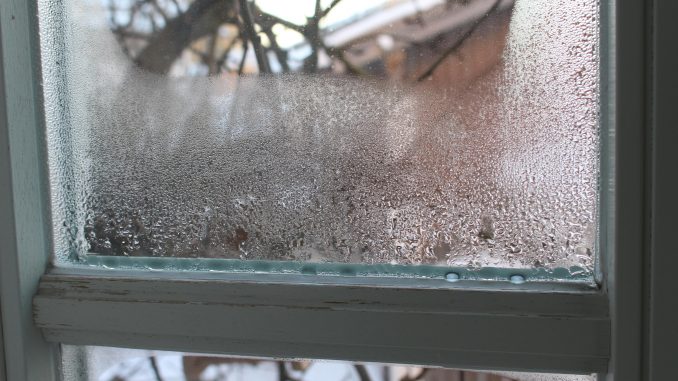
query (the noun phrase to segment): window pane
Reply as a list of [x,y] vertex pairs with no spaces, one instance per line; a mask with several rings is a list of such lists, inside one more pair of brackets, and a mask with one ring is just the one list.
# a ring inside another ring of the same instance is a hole
[[139,0],[40,0],[45,99],[58,259],[83,258],[88,255],[190,257],[380,264],[422,264],[477,267],[548,268],[576,266],[591,271],[596,233],[599,139],[598,112],[598,0],[501,0],[353,1],[315,1]]
[[303,360],[278,360],[255,358],[229,357],[190,353],[154,351],[104,347],[89,347],[62,345],[62,358],[64,379],[72,381],[145,381],[149,380],[196,381],[280,381],[481,381],[596,381],[596,376],[588,376],[464,370],[370,363],[355,363],[335,361]]

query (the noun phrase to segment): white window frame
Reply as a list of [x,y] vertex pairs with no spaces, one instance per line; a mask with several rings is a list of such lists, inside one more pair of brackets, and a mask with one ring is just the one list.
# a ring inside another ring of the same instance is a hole
[[678,11],[672,0],[602,1],[601,80],[601,124],[609,134],[601,138],[603,146],[601,201],[601,288],[592,290],[569,284],[487,282],[314,276],[310,275],[226,274],[92,270],[50,267],[51,230],[44,127],[41,102],[36,0],[1,0],[0,5],[0,89],[3,93],[0,105],[0,298],[5,368],[0,380],[59,380],[59,343],[132,347],[261,356],[322,358],[416,364],[466,368],[583,373],[597,372],[606,380],[669,380],[678,373],[675,355],[677,309],[671,294],[673,268],[678,270],[678,257],[672,253],[671,229],[676,211],[677,187],[672,183],[672,164],[678,162],[675,148],[677,117],[671,99],[678,88],[676,53],[672,43],[678,29],[672,18]]

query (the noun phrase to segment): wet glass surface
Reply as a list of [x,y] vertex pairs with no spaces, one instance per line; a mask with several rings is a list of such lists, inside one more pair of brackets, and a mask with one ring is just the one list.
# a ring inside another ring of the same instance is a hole
[[45,0],[40,3],[43,67],[57,254],[61,261],[90,255],[188,257],[354,263],[427,264],[451,266],[545,268],[577,266],[590,271],[593,266],[597,223],[598,153],[598,1],[494,0],[340,1],[124,0],[66,0],[55,5]]

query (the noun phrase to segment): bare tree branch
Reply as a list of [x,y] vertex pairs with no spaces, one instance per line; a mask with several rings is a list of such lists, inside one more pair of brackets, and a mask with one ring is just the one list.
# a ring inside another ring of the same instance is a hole
[[192,42],[212,33],[221,25],[225,23],[237,23],[234,0],[195,0],[186,11],[167,22],[165,26],[150,38],[146,47],[135,58],[136,63],[141,67],[149,71],[157,73],[166,73],[185,48],[189,46]]
[[166,23],[170,18],[164,10],[158,5],[156,0],[149,0],[149,1],[158,14],[160,14],[163,19],[164,19]]
[[264,12],[254,4],[253,7],[253,12],[257,20],[260,25],[270,25],[279,24],[283,26],[296,31],[301,34],[304,34],[304,26],[298,25],[286,20],[280,18],[276,16]]
[[[136,15],[143,4],[143,2],[137,2],[129,9],[130,15],[128,20],[126,24],[117,25],[117,29],[126,29],[130,27],[133,23]],[[117,9],[115,5],[115,0],[109,0],[109,4],[110,18],[111,25],[115,26],[115,16]]]
[[151,39],[152,35],[146,33],[140,32],[124,29],[113,29],[113,33],[120,36],[120,37],[138,39],[146,40]]
[[263,30],[269,40],[271,45],[271,49],[275,53],[276,57],[282,68],[282,72],[289,72],[290,70],[287,60],[287,52],[283,51],[277,43],[277,39],[275,35],[272,31],[271,27],[263,29]]
[[420,372],[417,374],[411,377],[407,374],[399,379],[401,380],[399,381],[416,381],[420,380],[425,376],[429,369],[427,368],[421,368]]
[[279,361],[277,362],[279,373],[279,381],[302,381],[298,378],[294,378],[296,377],[291,376],[287,370],[286,363],[283,361]]
[[206,53],[198,49],[191,45],[188,48],[191,52],[199,56],[204,63],[207,64],[207,62],[206,62],[208,58]]
[[354,364],[354,368],[355,368],[358,374],[361,381],[372,381],[370,376],[369,375],[365,366],[361,364]]
[[179,15],[183,14],[183,12],[177,0],[171,0],[176,9],[177,14]]
[[438,66],[448,57],[456,52],[473,33],[481,23],[489,17],[497,8],[501,0],[496,0],[493,4],[485,13],[482,17],[478,18],[454,44],[446,50],[443,53],[433,64],[416,79],[420,82],[431,76]]
[[242,41],[243,45],[243,54],[238,70],[238,76],[242,75],[248,51],[249,45],[249,41],[243,37]]
[[[219,27],[225,23],[239,24],[242,41],[251,41],[261,73],[270,73],[270,62],[265,50],[269,49],[274,53],[284,72],[290,71],[287,59],[287,52],[279,46],[273,27],[278,24],[300,33],[311,44],[312,54],[304,62],[305,71],[314,72],[318,69],[319,50],[322,45],[319,26],[320,20],[330,12],[342,0],[334,0],[326,9],[321,9],[319,0],[315,1],[315,12],[313,17],[308,18],[308,24],[301,26],[262,11],[256,5],[246,0],[194,0],[183,12],[178,0],[170,0],[177,11],[164,9],[158,0],[136,0],[129,8],[130,15],[121,26],[114,15],[119,11],[114,0],[109,0],[109,6],[111,27],[126,54],[134,59],[139,66],[148,71],[162,74],[168,72],[171,66],[186,48],[191,49],[191,44],[203,37],[217,33]],[[137,17],[145,18],[154,31],[150,34],[131,29],[139,25],[134,23]],[[225,57],[220,60],[214,57],[203,60],[209,68],[209,73],[214,74],[221,66],[215,64],[220,61],[225,63]],[[260,26],[270,42],[270,46],[264,47],[258,34],[256,24]],[[352,73],[358,73],[345,59],[341,58]],[[129,43],[133,39],[144,40],[147,44]],[[212,43],[217,43],[213,38]],[[200,57],[206,57],[199,53]]]
[[220,69],[225,67],[229,72],[231,70],[226,66],[224,66],[226,60],[232,49],[240,38],[240,34],[238,36],[233,38],[229,44],[225,49],[221,55],[221,56],[217,61],[217,67],[220,72]]
[[315,4],[314,15],[313,17],[317,19],[321,18],[322,17],[321,0],[316,0]]
[[366,73],[361,69],[352,64],[346,57],[344,51],[340,49],[332,47],[327,47],[323,42],[322,46],[325,51],[333,58],[335,57],[339,59],[344,65],[349,73],[355,75],[365,75]]
[[208,67],[208,72],[209,76],[217,74],[218,68],[217,64],[216,51],[219,39],[219,32],[217,28],[212,34],[207,55],[207,60],[206,64]]
[[150,356],[149,359],[157,381],[163,381],[155,356]]
[[389,365],[383,365],[382,368],[382,381],[391,381],[391,369]]
[[314,15],[308,19],[303,33],[311,48],[311,53],[304,61],[304,70],[308,72],[316,72],[318,67],[318,58],[319,48],[322,42],[319,31],[319,24],[322,12],[320,5],[320,0],[316,0]]
[[252,43],[259,69],[259,72],[265,74],[270,72],[266,55],[261,43],[261,40],[256,31],[250,9],[248,0],[239,0],[240,8],[240,12],[248,38]]
[[340,0],[335,0],[324,10],[323,10],[320,17],[324,17],[337,5],[342,1]]
[[151,25],[151,29],[154,34],[158,31],[158,27],[157,23],[153,14],[146,9],[142,8],[141,12],[149,21]]

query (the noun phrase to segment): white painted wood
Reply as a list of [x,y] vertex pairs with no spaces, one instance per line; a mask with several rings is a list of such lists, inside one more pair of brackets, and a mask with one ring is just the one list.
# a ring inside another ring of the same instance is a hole
[[676,298],[678,265],[678,253],[676,247],[676,231],[678,216],[678,187],[676,175],[676,164],[678,164],[678,151],[675,146],[678,142],[678,71],[678,52],[676,39],[678,35],[678,24],[675,19],[678,14],[678,3],[670,0],[656,0],[654,12],[654,75],[653,79],[654,111],[652,210],[652,253],[649,310],[649,346],[647,366],[650,381],[670,380],[678,378],[678,298]]
[[206,278],[197,273],[166,273],[162,274],[101,272],[84,275],[73,269],[56,271],[43,277],[38,295],[34,298],[36,323],[43,329],[47,340],[72,344],[88,344],[273,357],[300,357],[422,364],[450,367],[568,372],[592,372],[604,370],[608,362],[609,324],[606,297],[597,291],[558,291],[556,286],[519,290],[513,285],[483,287],[477,282],[471,289],[463,287],[452,288],[443,280],[418,281],[415,288],[404,286],[403,280],[364,280],[365,285],[347,284],[352,278],[335,277],[216,274]]
[[47,266],[49,253],[49,229],[47,189],[45,179],[45,160],[37,92],[39,82],[37,75],[36,39],[34,2],[21,0],[1,0],[0,5],[0,296],[6,373],[8,381],[40,380],[45,381],[57,379],[55,363],[56,346],[44,341],[39,330],[32,324],[31,299],[37,288],[39,278]]

